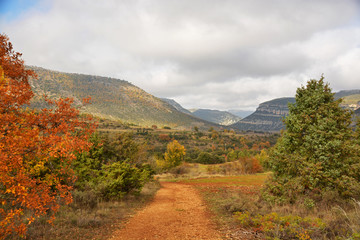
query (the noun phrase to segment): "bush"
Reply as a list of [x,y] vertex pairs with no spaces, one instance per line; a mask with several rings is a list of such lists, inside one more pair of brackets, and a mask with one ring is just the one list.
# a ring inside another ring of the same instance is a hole
[[224,157],[220,157],[220,156],[210,153],[206,152],[201,152],[198,156],[195,162],[203,164],[217,164],[225,162],[225,161]]
[[136,194],[140,192],[144,184],[149,178],[151,174],[147,169],[140,170],[140,169],[130,165],[128,162],[124,161],[125,162],[117,162],[103,167],[103,175],[100,179],[99,190],[104,199],[108,200],[113,199],[121,199],[124,195],[132,192]]
[[[129,193],[138,193],[146,182],[150,180],[155,173],[149,164],[143,164],[144,159],[140,152],[141,146],[132,140],[132,135],[128,134],[120,134],[113,140],[106,137],[101,138],[95,135],[92,138],[93,147],[89,151],[78,154],[76,161],[73,162],[73,168],[78,178],[75,184],[74,199],[74,206],[83,207],[80,205],[84,203],[84,207],[94,204],[86,201],[91,201],[96,198],[105,200],[118,199]],[[124,157],[130,157],[125,160]]]
[[160,141],[167,142],[171,140],[170,136],[167,134],[159,134],[159,136],[158,136]]

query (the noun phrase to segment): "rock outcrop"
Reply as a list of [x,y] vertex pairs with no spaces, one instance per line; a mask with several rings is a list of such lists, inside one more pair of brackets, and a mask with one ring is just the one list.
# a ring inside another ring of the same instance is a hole
[[289,111],[288,107],[288,103],[294,103],[296,98],[281,98],[261,103],[254,113],[247,117],[230,126],[239,130],[248,131],[248,130],[255,131],[259,131],[274,132],[279,131],[284,128],[283,118],[288,115]]

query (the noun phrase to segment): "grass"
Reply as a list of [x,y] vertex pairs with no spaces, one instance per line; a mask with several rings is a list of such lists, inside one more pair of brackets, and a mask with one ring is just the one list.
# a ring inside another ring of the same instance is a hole
[[193,179],[189,179],[182,182],[188,183],[192,183],[196,184],[197,183],[201,184],[208,183],[224,184],[228,185],[245,186],[252,185],[256,186],[263,185],[265,181],[268,177],[270,173],[263,173],[259,174],[249,175],[234,176],[212,177],[210,176],[205,178],[205,177]]
[[96,208],[92,209],[83,209],[73,208],[70,206],[63,206],[57,214],[56,219],[53,225],[47,223],[47,218],[43,217],[34,222],[29,228],[27,238],[33,240],[46,240],[50,239],[55,240],[71,240],[75,239],[80,240],[99,239],[97,240],[109,239],[114,231],[120,228],[123,224],[136,210],[145,206],[153,197],[160,187],[159,183],[157,181],[153,181],[146,184],[138,196],[130,195],[125,197],[122,201],[106,202],[100,202]]
[[[201,183],[200,182],[204,183],[208,181],[217,181],[218,181],[220,185],[222,181],[223,184],[229,184],[229,182],[233,182],[233,184],[237,184],[244,185],[248,184],[252,185],[257,184],[261,185],[265,180],[270,173],[263,173],[255,175],[242,175],[244,172],[244,168],[238,166],[242,164],[238,161],[229,162],[220,164],[213,164],[185,163],[179,166],[172,169],[167,173],[160,174],[155,177],[160,181],[168,181],[172,182],[185,181],[196,183],[196,182]],[[239,176],[248,176],[246,177],[237,177]],[[214,180],[209,180],[209,178],[213,179]],[[247,181],[249,183],[244,183]]]

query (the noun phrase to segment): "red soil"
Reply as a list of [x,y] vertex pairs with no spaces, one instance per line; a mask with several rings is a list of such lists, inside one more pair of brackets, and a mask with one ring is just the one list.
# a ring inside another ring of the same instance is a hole
[[113,234],[112,240],[149,239],[222,239],[213,222],[211,221],[210,216],[203,201],[195,189],[191,186],[187,184],[175,183],[167,183],[163,182],[161,188],[157,193],[153,201],[146,207],[133,216],[124,227]]

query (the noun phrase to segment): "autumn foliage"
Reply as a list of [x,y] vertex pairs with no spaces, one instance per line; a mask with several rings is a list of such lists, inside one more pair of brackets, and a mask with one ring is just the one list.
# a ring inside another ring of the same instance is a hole
[[169,169],[180,165],[184,160],[185,154],[186,154],[186,150],[184,146],[180,144],[177,140],[173,140],[173,141],[167,144],[167,150],[164,155],[164,159],[158,159],[157,162],[158,167],[162,168],[163,169]]
[[88,119],[79,118],[79,111],[73,108],[71,99],[46,100],[50,108],[37,111],[26,108],[33,94],[28,81],[30,77],[36,77],[34,72],[26,69],[20,53],[15,52],[6,35],[0,35],[0,239],[13,236],[21,236],[25,234],[27,226],[38,217],[45,214],[53,215],[58,209],[61,203],[71,203],[70,191],[74,178],[71,168],[71,162],[75,157],[74,153],[86,150],[89,146],[88,138],[95,128]]

